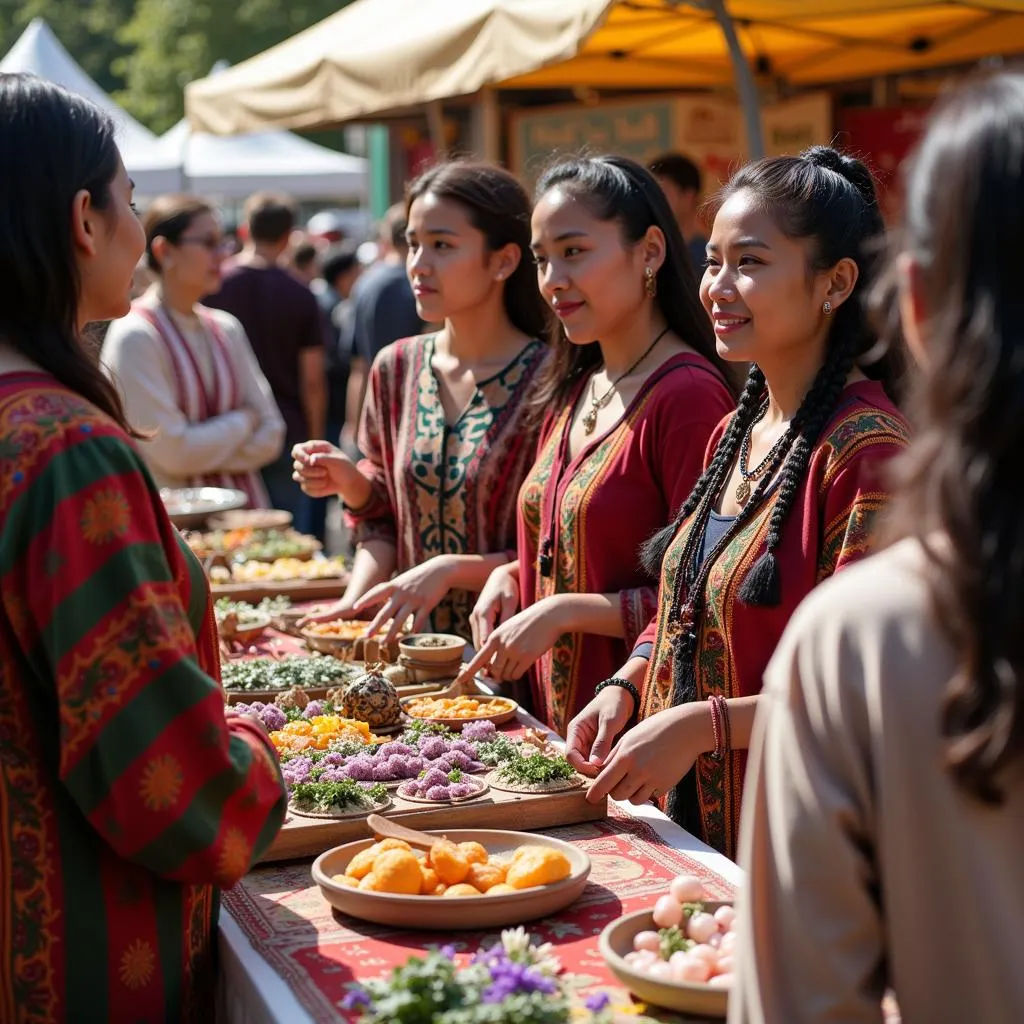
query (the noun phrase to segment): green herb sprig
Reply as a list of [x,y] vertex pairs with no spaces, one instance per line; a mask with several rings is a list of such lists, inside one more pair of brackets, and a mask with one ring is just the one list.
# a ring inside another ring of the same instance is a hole
[[497,774],[502,780],[524,784],[544,784],[564,780],[573,780],[576,776],[576,772],[563,756],[551,757],[540,753],[507,760],[497,768]]
[[350,779],[335,782],[314,782],[298,783],[292,786],[292,800],[302,808],[324,812],[336,809],[371,807],[384,801],[387,797],[387,789],[381,784],[376,784],[368,788]]

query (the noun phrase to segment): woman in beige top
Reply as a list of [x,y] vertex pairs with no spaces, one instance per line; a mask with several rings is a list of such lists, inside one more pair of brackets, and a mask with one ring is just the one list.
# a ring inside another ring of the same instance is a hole
[[199,305],[202,296],[218,291],[224,247],[221,228],[213,209],[204,201],[190,196],[168,196],[157,199],[144,216],[147,262],[157,281],[135,304],[127,317],[111,325],[102,348],[102,363],[122,391],[127,417],[135,428],[151,435],[141,443],[142,455],[161,486],[226,486],[245,490],[251,507],[267,507],[268,501],[258,471],[281,454],[285,431],[283,419],[239,321],[231,315]]
[[1024,1020],[1024,519],[1021,513],[1021,454],[1024,449],[1024,303],[1017,253],[1024,228],[1024,75],[1006,75],[972,83],[941,105],[911,167],[900,253],[893,264],[904,331],[922,368],[914,406],[919,434],[901,466],[895,520],[901,542],[817,589],[794,617],[768,671],[746,784],[740,860],[749,873],[729,1021],[735,1023],[880,1022],[883,990],[893,988],[906,1024],[972,1021],[1013,1024]]

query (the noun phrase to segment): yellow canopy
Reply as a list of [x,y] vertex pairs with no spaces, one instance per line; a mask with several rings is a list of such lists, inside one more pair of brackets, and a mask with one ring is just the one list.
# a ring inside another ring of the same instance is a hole
[[[720,87],[733,83],[734,70],[721,28],[703,0],[357,0],[331,17],[273,48],[218,75],[191,83],[185,90],[186,110],[195,129],[227,134],[275,127],[310,128],[390,114],[431,101],[471,94],[488,85],[515,88],[576,87],[658,89]],[[974,61],[989,55],[1024,53],[1024,0],[725,0],[746,58],[765,72],[801,86]]]

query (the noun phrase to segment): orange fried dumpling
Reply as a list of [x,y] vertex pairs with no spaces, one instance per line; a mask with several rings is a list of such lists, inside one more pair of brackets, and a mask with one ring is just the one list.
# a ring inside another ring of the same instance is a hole
[[522,889],[550,884],[561,880],[571,875],[571,865],[567,857],[560,851],[549,847],[535,846],[527,846],[516,851],[506,877],[507,884],[517,889]]
[[371,874],[377,878],[378,891],[411,895],[420,895],[423,877],[419,862],[410,850],[393,849],[382,852],[376,857]]
[[422,895],[432,895],[440,883],[440,879],[436,872],[433,868],[423,867],[421,864],[422,882],[420,891]]
[[486,891],[486,895],[491,896],[495,895],[512,894],[519,891],[506,883],[502,882],[492,886]]
[[433,843],[430,850],[430,863],[443,883],[450,886],[463,882],[469,871],[469,863],[464,853],[453,843],[445,838],[440,838]]
[[454,885],[449,886],[443,894],[446,898],[450,897],[453,898],[475,896],[482,895],[474,886],[464,883]]
[[331,880],[337,884],[351,888],[358,888],[358,880],[352,876],[347,874],[336,874],[331,876]]
[[381,891],[379,879],[373,871],[369,871],[358,883],[358,889],[364,891]]
[[493,863],[472,863],[467,874],[465,881],[482,892],[486,892],[493,886],[504,882],[506,877],[506,870],[502,865]]
[[372,869],[375,858],[381,851],[381,843],[376,843],[356,854],[350,861],[344,873],[358,880],[364,878]]
[[486,864],[489,856],[486,850],[480,843],[473,841],[466,841],[458,844],[458,849],[463,852],[467,860],[471,864]]

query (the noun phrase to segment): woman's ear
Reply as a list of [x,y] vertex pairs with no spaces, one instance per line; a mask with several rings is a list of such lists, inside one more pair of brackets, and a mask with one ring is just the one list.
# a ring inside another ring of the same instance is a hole
[[161,235],[157,235],[152,240],[150,246],[156,265],[162,268],[166,267],[172,260],[169,250],[170,244],[167,238]]
[[491,253],[490,258],[491,271],[496,281],[506,281],[515,271],[521,262],[522,254],[520,247],[514,243],[510,243]]
[[664,233],[659,227],[652,225],[647,230],[639,244],[645,268],[650,267],[656,275],[666,259],[667,245]]
[[832,311],[837,310],[851,295],[859,278],[859,268],[856,262],[848,257],[843,257],[828,273],[828,285],[827,290],[822,299],[822,303],[828,302]]
[[92,199],[89,191],[84,189],[77,192],[72,201],[71,227],[73,244],[85,258],[95,256],[97,246],[98,228],[96,212],[92,204]]

